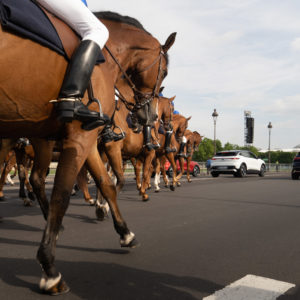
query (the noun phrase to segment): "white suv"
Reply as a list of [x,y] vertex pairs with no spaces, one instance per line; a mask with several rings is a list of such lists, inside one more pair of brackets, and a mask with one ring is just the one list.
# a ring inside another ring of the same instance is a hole
[[252,152],[245,150],[231,150],[227,151],[223,151],[219,152],[212,158],[211,162],[211,166],[210,170],[213,177],[217,177],[221,174],[232,174],[236,177],[243,177],[247,174],[257,174],[262,177],[264,176],[266,169],[265,162],[255,156]]

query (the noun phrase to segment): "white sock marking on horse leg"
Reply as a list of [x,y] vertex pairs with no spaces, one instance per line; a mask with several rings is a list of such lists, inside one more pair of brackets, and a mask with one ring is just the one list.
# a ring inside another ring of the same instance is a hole
[[41,290],[45,290],[46,291],[50,289],[58,283],[61,279],[61,275],[59,272],[59,275],[57,277],[48,279],[48,278],[44,272],[41,279],[39,286]]
[[133,232],[129,232],[131,233],[125,235],[123,240],[122,238],[120,241],[121,246],[122,245],[126,245],[130,244],[131,241],[135,238],[135,234]]
[[154,181],[155,189],[156,191],[160,190],[159,185],[160,179],[159,181],[160,173],[156,173],[155,176]]

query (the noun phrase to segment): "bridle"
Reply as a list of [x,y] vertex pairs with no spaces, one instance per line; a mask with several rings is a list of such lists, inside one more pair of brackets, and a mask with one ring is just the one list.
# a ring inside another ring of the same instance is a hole
[[161,79],[162,75],[162,59],[165,55],[161,46],[160,51],[158,57],[148,66],[142,70],[137,73],[141,73],[150,69],[159,61],[158,73],[157,75],[156,82],[152,91],[153,92],[143,92],[137,89],[135,85],[132,81],[130,77],[126,72],[117,59],[113,54],[109,48],[106,45],[105,48],[115,62],[118,66],[127,82],[134,94],[135,103],[129,102],[121,93],[115,85],[116,96],[124,103],[128,110],[134,112],[140,109],[151,102],[155,98],[153,97],[158,97],[157,91],[158,84]]

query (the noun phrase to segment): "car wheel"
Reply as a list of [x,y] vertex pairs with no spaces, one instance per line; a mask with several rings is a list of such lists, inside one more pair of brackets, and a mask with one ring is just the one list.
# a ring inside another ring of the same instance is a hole
[[261,165],[261,166],[259,174],[260,177],[264,177],[266,169],[265,165]]
[[238,171],[238,176],[242,178],[243,177],[245,177],[246,173],[246,167],[243,163],[240,167],[240,169]]
[[197,177],[200,173],[200,169],[197,165],[195,166],[194,167],[192,175],[195,177]]
[[238,173],[233,173],[234,178],[235,177],[238,177]]
[[220,174],[216,172],[211,172],[212,177],[218,177]]
[[167,175],[170,177],[174,176],[173,175],[173,170],[171,166],[170,166],[167,172]]
[[298,180],[299,179],[299,175],[295,173],[292,172],[292,176],[291,174],[293,180]]

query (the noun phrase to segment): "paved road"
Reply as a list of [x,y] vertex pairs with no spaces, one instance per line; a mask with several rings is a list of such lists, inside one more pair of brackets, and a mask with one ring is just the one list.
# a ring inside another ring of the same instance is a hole
[[[139,248],[128,250],[119,247],[118,235],[114,231],[111,218],[103,222],[96,221],[93,208],[84,203],[80,194],[72,198],[64,221],[65,229],[58,242],[56,258],[58,268],[71,288],[70,294],[58,296],[62,299],[147,299],[201,299],[210,295],[249,274],[286,282],[297,286],[278,299],[297,299],[300,295],[297,289],[300,284],[300,212],[299,181],[292,181],[288,173],[278,173],[261,178],[253,175],[243,179],[230,176],[221,176],[217,178],[205,177],[197,178],[191,184],[185,183],[173,193],[163,187],[160,193],[150,192],[150,201],[145,203],[141,201],[135,190],[133,179],[129,179],[119,199],[120,208],[131,230],[135,232],[141,244]],[[0,203],[0,214],[5,217],[4,222],[0,224],[0,299],[46,299],[51,297],[39,294],[38,287],[41,270],[35,258],[44,226],[44,222],[38,206],[27,208],[17,198],[17,187],[6,187],[6,194],[8,201]],[[47,188],[50,193],[51,184],[47,183]]]

